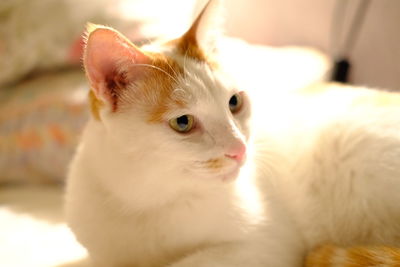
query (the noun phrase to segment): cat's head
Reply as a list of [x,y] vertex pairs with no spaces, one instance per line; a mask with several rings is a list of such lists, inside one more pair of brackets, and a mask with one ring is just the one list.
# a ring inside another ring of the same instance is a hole
[[109,135],[122,144],[125,153],[140,154],[142,159],[152,160],[155,168],[162,161],[168,166],[195,177],[217,177],[225,179],[234,177],[246,158],[246,144],[249,137],[249,128],[250,104],[245,92],[230,83],[230,79],[226,78],[201,46],[201,39],[204,32],[204,15],[207,11],[203,10],[191,27],[181,38],[164,43],[156,48],[152,46],[139,48],[134,45],[118,32],[108,27],[92,26],[89,30],[84,56],[84,66],[92,89],[90,94],[92,114],[93,119],[105,126]]

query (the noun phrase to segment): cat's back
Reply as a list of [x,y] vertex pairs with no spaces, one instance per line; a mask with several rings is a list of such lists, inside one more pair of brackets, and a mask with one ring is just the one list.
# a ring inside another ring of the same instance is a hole
[[275,137],[281,142],[281,153],[291,159],[288,176],[278,181],[285,196],[288,204],[303,231],[310,246],[327,242],[343,245],[366,244],[400,244],[399,231],[400,209],[396,203],[400,203],[400,197],[397,192],[400,188],[400,129],[400,94],[359,87],[347,86],[336,84],[319,84],[297,92],[290,96],[293,110],[285,111],[285,116],[290,118],[287,122],[284,134]]
[[[400,128],[400,93],[333,83],[318,83],[297,91],[282,94],[268,93],[255,96],[262,100],[262,104],[256,99],[255,112],[256,130],[260,129],[263,135],[271,133],[273,137],[284,138],[286,143],[289,139],[304,138],[314,140],[323,135],[333,139],[333,134],[343,135],[350,132],[361,136],[365,136],[373,133],[386,136],[390,135],[396,139]],[[296,145],[300,144],[295,140]]]

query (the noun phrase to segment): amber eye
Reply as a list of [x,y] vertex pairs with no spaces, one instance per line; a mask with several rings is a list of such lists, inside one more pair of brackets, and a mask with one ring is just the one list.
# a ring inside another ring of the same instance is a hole
[[229,101],[229,106],[230,110],[233,114],[239,112],[243,104],[242,96],[238,93],[232,96]]
[[194,117],[191,115],[184,115],[170,120],[169,123],[170,127],[174,130],[180,133],[186,133],[193,129],[194,123]]

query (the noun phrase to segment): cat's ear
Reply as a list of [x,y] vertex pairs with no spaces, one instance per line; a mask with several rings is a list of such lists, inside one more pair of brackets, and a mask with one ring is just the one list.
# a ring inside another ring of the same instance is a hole
[[215,48],[216,39],[221,35],[221,26],[223,18],[222,11],[222,0],[209,0],[205,5],[197,17],[194,21],[189,29],[182,37],[178,39],[177,45],[181,52],[186,55],[200,60],[204,60],[204,50],[206,53]]
[[134,67],[138,64],[148,64],[150,60],[149,56],[144,53],[121,34],[113,29],[107,27],[90,24],[87,29],[87,39],[83,57],[83,61],[86,73],[95,97],[103,102],[110,104],[113,111],[117,109],[118,98],[122,91],[130,84],[134,82],[143,75],[143,68]]

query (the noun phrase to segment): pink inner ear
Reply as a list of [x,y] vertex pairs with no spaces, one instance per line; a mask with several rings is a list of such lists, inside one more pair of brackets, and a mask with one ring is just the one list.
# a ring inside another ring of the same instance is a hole
[[[136,47],[127,40],[127,39],[117,32],[108,28],[98,28],[89,34],[84,55],[84,65],[93,90],[96,96],[101,99],[111,102],[115,110],[117,103],[117,98],[121,90],[125,88],[127,84],[134,82],[135,79],[140,76],[140,72],[143,68],[130,68],[136,64],[142,64],[150,62],[149,58],[145,55]],[[129,76],[126,74],[129,70]]]

